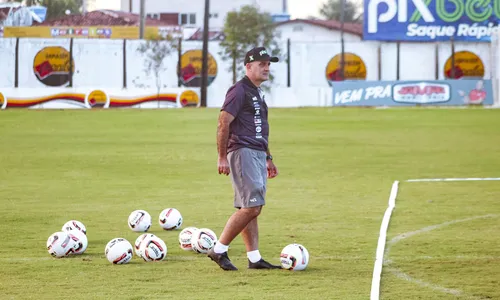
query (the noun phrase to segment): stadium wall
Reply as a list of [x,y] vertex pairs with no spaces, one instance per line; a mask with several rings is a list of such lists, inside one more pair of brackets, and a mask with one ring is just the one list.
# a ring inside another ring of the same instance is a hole
[[[6,95],[5,88],[34,89],[44,89],[65,88],[74,91],[82,88],[86,90],[109,89],[116,91],[144,90],[137,97],[143,94],[157,94],[156,78],[145,70],[146,58],[136,50],[142,41],[134,40],[73,39],[72,43],[73,68],[74,72],[71,84],[58,77],[57,68],[50,73],[63,83],[59,86],[49,86],[43,72],[45,60],[58,60],[57,54],[44,53],[47,49],[60,47],[70,51],[71,40],[67,39],[1,38],[0,43],[0,87]],[[322,42],[309,43],[303,42],[291,42],[288,67],[287,60],[286,42],[282,44],[281,62],[273,65],[272,71],[275,78],[268,92],[266,99],[271,106],[280,107],[311,106],[326,106],[332,104],[332,92],[328,78],[333,58],[340,54],[340,43]],[[348,42],[344,50],[360,58],[365,69],[364,79],[372,81],[381,80],[445,80],[445,65],[451,54],[452,48],[450,43],[429,44],[403,43],[398,45],[393,43],[359,42]],[[220,107],[224,99],[226,91],[232,85],[231,62],[221,59],[219,42],[209,42],[209,52],[212,57],[209,74],[208,107]],[[178,52],[165,59],[164,69],[159,78],[160,92],[164,93],[171,88],[185,88],[193,90],[199,95],[199,78],[186,83],[179,84],[179,78],[177,74]],[[485,79],[500,78],[500,72],[493,73],[492,64],[498,57],[487,43],[455,43],[454,47],[455,51],[467,50],[477,55],[482,62]],[[201,51],[202,43],[198,41],[182,41],[182,54],[192,50]],[[199,72],[200,61],[193,60],[195,72]],[[363,75],[358,66],[354,66],[352,72]]]

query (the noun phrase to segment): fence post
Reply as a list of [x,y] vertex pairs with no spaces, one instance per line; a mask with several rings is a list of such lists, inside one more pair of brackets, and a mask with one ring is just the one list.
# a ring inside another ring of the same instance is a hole
[[287,87],[290,87],[291,85],[291,68],[290,64],[291,60],[290,61],[291,56],[290,54],[291,46],[291,42],[289,37],[287,40]]
[[73,43],[74,39],[72,38],[70,38],[69,61],[69,87],[73,87]]
[[127,41],[125,38],[123,41],[123,88],[126,89],[127,87],[127,50],[126,52]]
[[182,37],[179,37],[178,42],[178,56],[177,69],[178,87],[181,87],[182,84],[181,79],[181,70],[182,48]]
[[378,80],[381,81],[382,79],[382,49],[382,44],[379,44],[378,51],[377,50],[378,62]]
[[400,61],[401,63],[400,56],[400,43],[398,40],[396,47],[397,45],[397,53],[396,58],[397,62],[396,67],[397,68],[396,73],[397,71],[396,78],[398,80],[400,80]]
[[435,49],[435,80],[439,80],[439,47],[437,42],[435,45],[436,46]]
[[19,37],[16,38],[15,55],[15,74],[14,83],[14,87],[17,88],[19,87]]
[[456,79],[455,76],[455,49],[454,38],[452,35],[451,40],[451,74],[451,79]]

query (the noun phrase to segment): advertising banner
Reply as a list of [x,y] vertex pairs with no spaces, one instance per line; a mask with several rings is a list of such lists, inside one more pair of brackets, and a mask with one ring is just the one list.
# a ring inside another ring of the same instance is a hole
[[400,41],[424,41],[428,42],[441,41],[448,41],[453,37],[455,41],[490,42],[493,35],[499,31],[500,19],[500,0],[364,0],[364,32],[363,36],[365,40]]
[[439,106],[489,105],[493,105],[493,90],[491,80],[457,80],[425,81],[355,81],[333,82],[333,106]]

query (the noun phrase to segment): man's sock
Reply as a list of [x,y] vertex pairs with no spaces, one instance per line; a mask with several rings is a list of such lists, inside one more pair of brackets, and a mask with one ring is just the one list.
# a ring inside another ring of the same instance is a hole
[[229,246],[227,245],[225,245],[219,242],[217,242],[214,247],[214,252],[218,254],[221,254],[228,251]]
[[258,262],[262,258],[260,253],[259,250],[255,250],[253,251],[247,252],[247,256],[250,261],[250,262],[254,263]]

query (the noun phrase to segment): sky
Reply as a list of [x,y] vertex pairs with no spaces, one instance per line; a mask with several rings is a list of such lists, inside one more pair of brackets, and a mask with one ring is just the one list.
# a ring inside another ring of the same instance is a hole
[[[312,16],[319,17],[318,11],[319,11],[322,4],[328,0],[288,0],[288,9],[292,19],[301,18],[306,18]],[[120,5],[120,0],[96,0],[98,9],[119,9]]]

